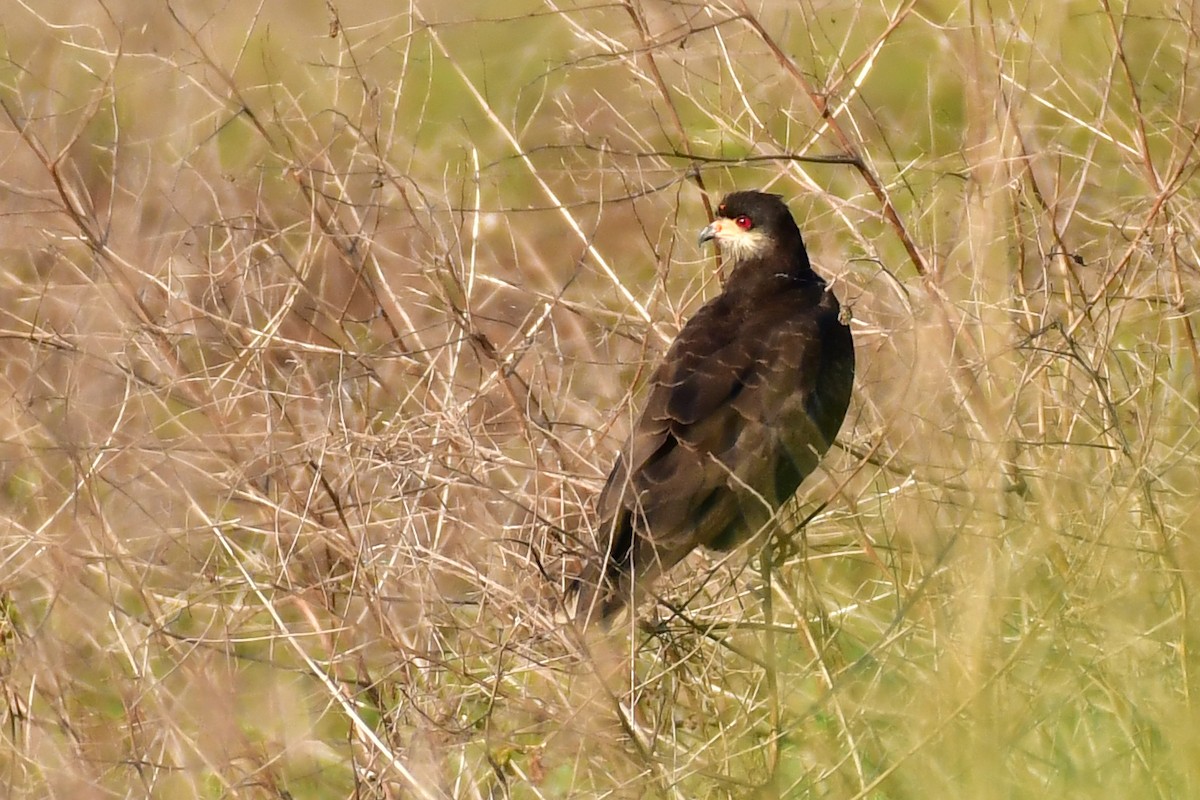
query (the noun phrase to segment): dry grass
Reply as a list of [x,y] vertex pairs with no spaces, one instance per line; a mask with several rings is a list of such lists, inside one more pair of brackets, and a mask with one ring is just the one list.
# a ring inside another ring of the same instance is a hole
[[[1200,795],[1197,359],[1200,11],[1187,2],[959,3],[948,2],[578,2],[165,4],[13,1],[4,19],[0,130],[3,272],[0,407],[0,672],[5,698],[0,794],[23,797],[699,798],[1190,797]],[[556,621],[558,582],[590,528],[589,506],[633,413],[645,373],[683,318],[717,288],[715,264],[693,245],[712,196],[734,187],[769,187],[791,198],[819,268],[853,310],[861,374],[840,447],[789,518],[796,546],[770,574],[750,549],[721,562],[699,554],[661,586],[664,599],[687,609],[651,630],[582,635]]]

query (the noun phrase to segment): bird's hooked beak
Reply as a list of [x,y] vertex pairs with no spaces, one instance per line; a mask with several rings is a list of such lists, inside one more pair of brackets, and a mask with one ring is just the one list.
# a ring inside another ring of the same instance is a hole
[[702,246],[707,242],[717,238],[722,229],[723,219],[717,219],[702,229],[699,235],[698,242],[698,246]]

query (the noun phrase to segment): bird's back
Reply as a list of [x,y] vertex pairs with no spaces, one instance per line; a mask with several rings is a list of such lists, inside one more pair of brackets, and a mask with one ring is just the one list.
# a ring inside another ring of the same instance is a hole
[[699,546],[729,550],[754,534],[793,493],[832,443],[848,407],[854,364],[850,330],[841,322],[838,301],[811,271],[806,280],[780,281],[739,291],[732,278],[724,293],[701,308],[680,333],[650,383],[645,408],[607,480],[598,504],[602,537],[611,534],[611,546],[601,580],[612,590],[601,610],[606,615],[628,600],[632,575],[645,584]]

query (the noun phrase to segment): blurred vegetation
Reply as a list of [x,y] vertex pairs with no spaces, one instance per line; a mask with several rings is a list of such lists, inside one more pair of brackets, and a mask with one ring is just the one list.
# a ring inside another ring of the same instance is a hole
[[[165,4],[13,1],[0,25],[1,278],[0,489],[0,783],[8,797],[678,798],[1191,797],[1200,795],[1198,471],[1196,348],[1200,12],[1192,3],[816,2],[553,2]],[[583,632],[561,621],[561,586],[591,541],[592,500],[631,421],[646,374],[681,322],[719,287],[719,265],[693,243],[716,197],[731,188],[766,187],[790,200],[817,266],[852,312],[860,365],[856,397],[835,452],[780,521],[789,548],[692,557],[667,579],[637,627]]]

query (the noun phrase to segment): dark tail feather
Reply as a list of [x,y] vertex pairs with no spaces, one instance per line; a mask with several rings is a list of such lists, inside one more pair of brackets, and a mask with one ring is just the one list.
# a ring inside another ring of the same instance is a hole
[[626,605],[627,593],[620,588],[627,583],[623,578],[623,571],[609,560],[596,558],[590,562],[568,588],[567,593],[568,608],[573,604],[572,614],[575,621],[583,625],[597,623],[606,627],[621,609]]
[[607,543],[598,548],[568,590],[568,605],[573,594],[575,598],[573,616],[576,621],[585,625],[595,622],[605,626],[629,603],[632,585],[631,574],[634,533],[632,518],[628,511],[623,511],[616,519],[603,522],[597,530]]

